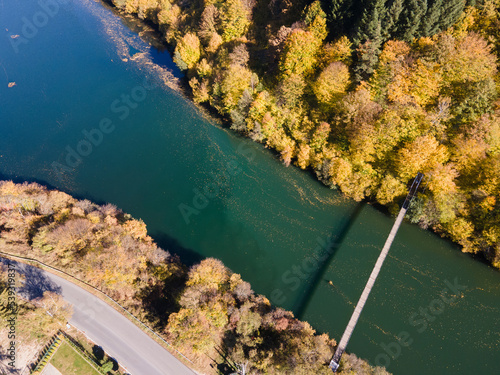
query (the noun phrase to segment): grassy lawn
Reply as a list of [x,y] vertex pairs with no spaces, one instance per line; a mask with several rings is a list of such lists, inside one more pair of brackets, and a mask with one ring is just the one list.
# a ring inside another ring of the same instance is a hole
[[51,360],[50,363],[60,371],[64,375],[100,375],[88,362],[67,343],[63,342],[54,355]]

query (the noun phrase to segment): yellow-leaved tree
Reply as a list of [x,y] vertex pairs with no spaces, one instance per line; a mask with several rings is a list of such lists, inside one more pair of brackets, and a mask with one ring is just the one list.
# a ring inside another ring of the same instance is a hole
[[319,102],[325,104],[332,104],[340,98],[345,93],[350,81],[349,69],[343,62],[333,62],[326,67],[320,74],[313,86],[313,90]]
[[399,151],[396,157],[396,170],[399,176],[403,181],[408,180],[413,177],[419,172],[426,172],[437,163],[444,163],[448,158],[448,154],[445,146],[441,145],[432,135],[425,135],[417,137],[414,141],[408,143],[401,149]]
[[200,42],[196,34],[192,33],[186,33],[182,39],[178,43],[175,50],[175,54],[178,54],[187,67],[189,69],[193,68],[200,58],[201,54],[200,46]]
[[222,2],[222,6],[219,8],[220,16],[220,32],[225,43],[234,39],[242,37],[246,32],[250,23],[249,19],[250,13],[244,3],[240,0],[229,0]]

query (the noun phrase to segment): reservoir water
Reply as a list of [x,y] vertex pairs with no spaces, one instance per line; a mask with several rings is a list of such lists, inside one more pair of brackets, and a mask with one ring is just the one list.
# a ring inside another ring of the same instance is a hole
[[[172,88],[180,74],[167,53],[149,45],[142,30],[130,26],[101,4],[90,0],[68,0],[51,7],[35,1],[0,0],[0,179],[36,181],[97,202],[111,202],[147,224],[150,233],[165,249],[178,253],[187,264],[208,257],[218,258],[252,284],[254,290],[267,296],[274,304],[290,309],[320,332],[326,332],[339,340],[394,220],[364,203],[356,203],[317,182],[309,173],[283,166],[272,152],[227,130],[207,118]],[[374,364],[386,365],[393,374],[500,374],[500,272],[461,253],[453,244],[405,222],[398,234],[347,349]]]

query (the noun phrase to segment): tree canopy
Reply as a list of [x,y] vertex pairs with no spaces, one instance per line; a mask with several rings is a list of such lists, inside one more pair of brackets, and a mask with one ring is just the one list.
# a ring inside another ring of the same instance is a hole
[[496,212],[499,199],[496,181],[488,171],[495,170],[500,147],[497,64],[500,51],[499,0],[359,0],[287,1],[236,0],[227,2],[166,0],[156,1],[121,0],[117,5],[129,12],[158,23],[168,42],[175,46],[174,59],[186,74],[195,101],[214,108],[231,123],[230,127],[275,150],[285,165],[294,164],[300,168],[311,168],[324,183],[357,200],[370,199],[394,209],[405,195],[406,186],[418,171],[423,172],[430,187],[410,212],[412,221],[433,229],[463,245],[464,251],[483,253],[494,266],[500,267],[500,247],[494,226],[496,216],[485,213]]

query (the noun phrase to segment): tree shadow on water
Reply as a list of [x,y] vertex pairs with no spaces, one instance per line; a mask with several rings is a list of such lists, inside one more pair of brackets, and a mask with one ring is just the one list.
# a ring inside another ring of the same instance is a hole
[[353,225],[356,223],[357,219],[366,203],[364,202],[359,202],[350,215],[345,221],[338,231],[332,232],[331,241],[326,252],[327,256],[320,261],[316,269],[311,274],[308,280],[307,285],[308,285],[298,297],[293,307],[294,314],[298,319],[302,319],[304,314],[308,307],[320,283],[328,280],[323,280],[324,275],[336,254],[338,250],[342,245]]
[[0,180],[11,181],[16,184],[31,183],[36,183],[50,190],[57,190],[65,193],[69,195],[78,200],[89,200],[94,203],[99,205],[103,205],[110,202],[103,201],[103,200],[93,196],[89,193],[78,193],[70,188],[70,185],[66,185],[60,180],[60,186],[53,185],[46,180],[42,179],[24,176],[12,175],[8,175],[4,174],[0,170]]
[[[192,250],[185,248],[175,239],[163,232],[156,232],[151,236],[160,247],[171,254],[172,258],[167,261],[165,272],[168,276],[158,282],[150,284],[141,289],[137,295],[140,299],[146,314],[145,317],[156,329],[163,330],[168,323],[169,315],[180,310],[179,302],[180,297],[184,291],[187,278],[187,270],[186,266],[190,266],[201,261],[204,258]],[[182,265],[174,261],[177,256],[181,259]]]

